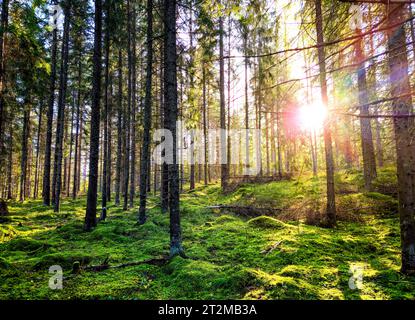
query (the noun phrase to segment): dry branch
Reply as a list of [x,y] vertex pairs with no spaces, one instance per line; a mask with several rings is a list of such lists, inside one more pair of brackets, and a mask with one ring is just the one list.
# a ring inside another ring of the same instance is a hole
[[135,261],[117,265],[112,265],[114,266],[109,265],[108,260],[107,258],[101,265],[89,266],[82,267],[81,270],[86,271],[93,271],[97,272],[109,269],[125,268],[126,267],[142,265],[144,264],[160,266],[166,265],[170,260],[170,258],[166,256],[158,258],[154,258],[142,261]]

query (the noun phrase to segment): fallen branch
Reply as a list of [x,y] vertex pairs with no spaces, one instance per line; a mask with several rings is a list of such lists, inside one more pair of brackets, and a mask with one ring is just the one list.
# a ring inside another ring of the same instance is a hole
[[216,210],[229,210],[236,214],[248,217],[256,217],[264,215],[272,215],[276,213],[274,212],[279,212],[283,210],[280,208],[260,208],[248,206],[242,206],[222,205],[218,205],[216,206],[212,206],[206,207],[207,209]]
[[283,241],[281,241],[283,240],[279,241],[269,248],[265,249],[266,250],[261,251],[261,253],[267,255],[274,251],[274,250],[278,248]]
[[132,266],[136,266],[146,264],[151,265],[162,266],[166,264],[170,261],[170,257],[161,257],[159,258],[154,258],[147,260],[130,262],[118,265],[112,265],[114,266],[109,265],[108,261],[108,257],[101,265],[90,266],[86,266],[79,269],[86,271],[93,271],[97,272],[110,269],[123,268]]

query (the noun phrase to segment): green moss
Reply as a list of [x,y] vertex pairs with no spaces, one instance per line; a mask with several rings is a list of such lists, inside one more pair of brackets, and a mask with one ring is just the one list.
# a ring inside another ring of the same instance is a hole
[[[98,265],[107,259],[110,265],[146,260],[169,254],[169,215],[160,213],[158,197],[150,197],[147,223],[141,226],[137,226],[137,209],[124,211],[110,203],[107,222],[100,222],[93,232],[83,232],[86,199],[62,200],[61,213],[55,214],[39,201],[9,204],[11,221],[0,225],[0,299],[415,299],[415,279],[400,274],[400,230],[395,197],[378,190],[374,193],[361,193],[361,173],[352,171],[337,174],[342,193],[337,194],[339,212],[350,212],[361,217],[360,221],[340,220],[336,229],[325,229],[287,220],[286,210],[301,209],[304,203],[313,203],[313,207],[324,206],[325,180],[321,177],[302,176],[300,180],[277,182],[261,185],[245,185],[230,194],[222,194],[219,185],[200,186],[191,194],[183,193],[181,201],[183,246],[188,258],[176,257],[165,266],[143,265],[111,269],[99,272],[82,271],[72,275],[73,264]],[[282,208],[281,215],[248,219],[229,212],[225,214],[205,209],[218,204],[247,205]],[[51,291],[48,286],[49,275],[48,270],[51,265],[61,265],[65,273],[64,290]],[[348,285],[350,269],[355,263],[364,266],[364,287],[360,290],[351,290]],[[379,171],[379,181],[392,179],[393,170]]]
[[286,228],[287,226],[286,224],[276,219],[266,216],[261,216],[249,220],[247,223],[251,226],[256,228],[265,229],[275,229]]

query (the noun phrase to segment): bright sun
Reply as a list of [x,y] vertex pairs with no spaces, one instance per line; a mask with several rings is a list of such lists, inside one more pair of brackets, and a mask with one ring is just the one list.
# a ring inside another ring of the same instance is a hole
[[306,105],[301,107],[299,113],[299,119],[301,127],[309,131],[319,130],[323,128],[324,122],[327,117],[327,110],[323,104],[318,103],[314,103],[310,105]]

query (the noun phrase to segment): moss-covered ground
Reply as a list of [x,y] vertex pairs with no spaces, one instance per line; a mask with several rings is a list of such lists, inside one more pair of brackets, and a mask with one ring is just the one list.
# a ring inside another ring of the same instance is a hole
[[[353,172],[343,173],[337,177],[338,207],[341,217],[338,226],[332,230],[305,224],[307,215],[322,209],[324,201],[324,178],[303,177],[292,181],[275,182],[263,185],[246,185],[227,195],[222,195],[218,185],[213,184],[182,195],[181,207],[183,243],[188,259],[177,257],[164,266],[146,264],[100,271],[83,271],[78,274],[72,274],[73,263],[77,261],[82,265],[98,265],[107,259],[111,265],[156,258],[169,253],[169,217],[159,211],[157,196],[149,200],[149,219],[144,226],[136,226],[137,209],[124,212],[110,203],[108,220],[100,223],[93,232],[85,233],[82,228],[86,202],[85,198],[63,201],[60,213],[54,213],[37,201],[9,204],[10,217],[0,224],[0,299],[415,299],[415,279],[400,274],[400,233],[392,171],[384,170],[378,179],[378,193],[361,193],[361,177]],[[206,208],[220,204],[246,205],[278,208],[273,217],[245,217],[226,210],[219,211]],[[49,267],[53,265],[61,265],[64,271],[63,290],[49,290]],[[363,271],[362,289],[352,290],[349,286],[351,266],[360,266]]]

